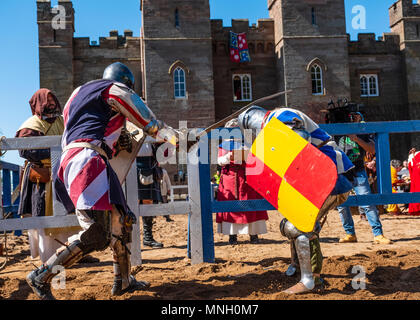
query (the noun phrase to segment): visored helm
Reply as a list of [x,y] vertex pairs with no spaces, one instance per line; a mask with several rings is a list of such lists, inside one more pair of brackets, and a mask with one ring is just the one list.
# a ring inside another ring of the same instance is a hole
[[129,68],[123,64],[119,62],[117,62],[108,66],[105,70],[103,75],[103,79],[111,80],[119,82],[124,84],[129,87],[129,88],[134,90],[134,86],[135,80],[134,76]]

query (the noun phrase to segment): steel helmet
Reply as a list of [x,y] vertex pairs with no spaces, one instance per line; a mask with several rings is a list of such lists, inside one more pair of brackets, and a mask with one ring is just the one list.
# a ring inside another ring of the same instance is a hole
[[125,65],[119,62],[117,62],[110,65],[104,70],[103,79],[112,80],[122,83],[129,87],[129,88],[134,90],[134,86],[135,80],[134,76],[130,69]]

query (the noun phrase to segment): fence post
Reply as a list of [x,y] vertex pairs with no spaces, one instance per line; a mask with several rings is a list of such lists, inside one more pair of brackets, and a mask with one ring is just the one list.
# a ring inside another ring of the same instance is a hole
[[205,262],[210,263],[215,263],[213,227],[213,218],[211,206],[211,202],[210,165],[208,159],[208,152],[206,152],[207,156],[207,161],[203,161],[199,155],[200,150],[204,151],[208,146],[205,139],[201,139],[199,145],[198,151],[191,151],[188,157],[188,181],[189,199],[191,206],[191,211],[189,215],[189,247],[192,265]]
[[[19,185],[19,171],[12,171],[12,186],[13,194]],[[14,200],[16,201],[13,201],[13,196],[11,199],[11,206],[13,206],[16,204],[14,203],[19,203],[20,195]],[[17,236],[21,236],[22,235],[22,231],[21,230],[17,230],[13,233]],[[14,218],[19,218],[18,213],[18,211],[17,210],[14,214]]]
[[3,207],[8,207],[12,205],[11,200],[11,181],[10,170],[6,169],[3,169],[3,176],[2,174],[3,182],[3,192],[2,196],[3,202]]
[[391,174],[390,163],[391,159],[390,158],[390,150],[389,133],[377,133],[375,141],[375,145],[377,164],[377,185],[379,193],[384,194],[391,194],[392,192]]
[[[55,175],[58,171],[60,164],[61,157],[62,151],[61,146],[57,146],[55,147],[51,147],[50,149],[51,161],[51,169],[53,173],[53,178]],[[53,212],[53,216],[63,216],[67,215],[67,212],[63,204],[57,200],[55,190],[54,181],[52,184]]]
[[142,264],[141,253],[141,241],[140,226],[142,222],[139,209],[138,194],[138,189],[137,166],[136,162],[135,160],[126,178],[125,184],[127,203],[129,207],[133,212],[136,216],[137,220],[137,224],[133,225],[132,237],[131,250],[131,262],[132,266],[139,266]]

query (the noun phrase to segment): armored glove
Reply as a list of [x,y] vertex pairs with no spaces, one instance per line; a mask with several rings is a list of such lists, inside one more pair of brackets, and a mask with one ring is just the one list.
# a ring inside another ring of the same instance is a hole
[[133,227],[132,226],[132,225],[137,223],[137,219],[134,213],[129,209],[128,208],[128,212],[124,215],[122,217],[123,221],[122,222],[124,227],[127,232],[131,232]]
[[119,138],[116,147],[116,152],[114,156],[117,156],[121,151],[125,150],[130,153],[132,152],[132,136],[130,132],[125,128],[123,127]]

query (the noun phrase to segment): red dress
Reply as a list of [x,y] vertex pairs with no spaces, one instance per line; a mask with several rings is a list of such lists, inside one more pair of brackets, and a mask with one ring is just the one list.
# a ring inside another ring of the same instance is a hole
[[[409,161],[408,167],[410,174],[411,184],[410,188],[410,192],[420,192],[420,152],[415,152],[414,156],[410,156]],[[415,216],[420,216],[420,203],[410,203],[409,206],[409,214]]]
[[[217,197],[217,201],[251,200],[258,199],[262,199],[264,198],[246,183],[245,164],[246,163],[238,164],[232,162],[222,167],[221,175]],[[254,211],[250,212],[235,212],[237,213],[229,212],[217,213],[216,218],[217,223],[227,222],[239,224],[247,224],[261,220],[268,220],[268,216],[267,211]],[[219,149],[219,157],[226,155],[230,151],[220,148]]]

